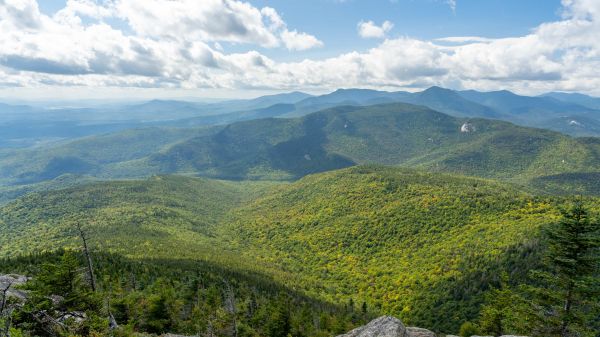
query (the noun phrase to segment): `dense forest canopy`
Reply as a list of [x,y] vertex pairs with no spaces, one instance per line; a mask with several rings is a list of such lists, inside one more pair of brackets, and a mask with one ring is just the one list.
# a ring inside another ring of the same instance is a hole
[[[504,273],[510,275],[509,287],[528,281],[529,270],[542,268],[539,257],[545,252],[544,229],[561,218],[561,210],[570,198],[533,195],[514,186],[489,180],[378,166],[360,166],[332,172],[312,175],[293,183],[229,182],[178,176],[159,176],[139,181],[95,183],[59,191],[32,194],[0,209],[2,255],[14,257],[4,262],[2,272],[40,272],[42,261],[56,259],[61,255],[44,253],[67,247],[77,253],[81,244],[75,224],[81,224],[89,234],[94,258],[99,260],[116,259],[114,264],[99,262],[98,273],[104,296],[116,296],[107,288],[120,289],[123,298],[154,298],[154,282],[168,282],[172,288],[172,300],[187,308],[192,304],[178,297],[191,291],[189,283],[175,283],[177,273],[196,275],[184,266],[216,265],[215,280],[231,269],[272,283],[294,301],[316,301],[336,323],[321,330],[341,332],[364,321],[369,315],[384,314],[396,315],[408,324],[445,332],[457,332],[463,322],[476,319],[489,291],[502,285]],[[186,313],[171,318],[175,323],[152,329],[114,309],[116,319],[129,329],[153,332],[180,331],[193,332]],[[136,290],[124,279],[149,277],[125,275],[118,271],[131,269],[130,264],[153,272],[144,289]],[[593,216],[599,212],[597,198],[585,198],[584,203]],[[233,281],[215,284],[220,297]],[[268,306],[278,306],[279,295],[265,300]],[[247,288],[237,289],[244,301],[249,300]],[[259,326],[244,319],[239,319],[253,329]],[[39,254],[29,258],[18,258],[32,252]],[[245,287],[258,287],[252,280]],[[174,271],[164,266],[179,266]],[[210,310],[220,309],[215,303]]]

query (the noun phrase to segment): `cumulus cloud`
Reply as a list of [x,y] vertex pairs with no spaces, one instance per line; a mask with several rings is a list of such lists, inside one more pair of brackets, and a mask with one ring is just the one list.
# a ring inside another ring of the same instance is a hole
[[323,46],[323,42],[319,40],[315,37],[311,35],[304,33],[300,33],[295,30],[294,31],[284,30],[281,35],[281,37],[287,49],[292,50],[305,50],[317,47]]
[[384,38],[389,31],[393,28],[394,24],[389,21],[384,21],[381,26],[377,26],[373,21],[361,21],[358,25],[358,34],[363,38]]
[[[36,0],[0,0],[0,87],[71,86],[163,88],[219,88],[237,90],[252,88],[284,90],[326,90],[349,86],[391,89],[420,88],[432,85],[485,90],[508,89],[526,93],[536,93],[553,90],[576,91],[600,94],[600,9],[600,2],[593,0],[563,0],[563,16],[559,21],[543,23],[524,36],[495,39],[479,37],[447,37],[429,41],[406,37],[386,39],[370,50],[349,52],[333,57],[290,62],[276,61],[256,51],[255,47],[300,50],[323,46],[323,42],[310,34],[290,28],[275,9],[268,7],[259,9],[246,2],[231,0],[143,0],[116,0],[101,2],[90,0],[69,0],[64,8],[52,16],[41,13]],[[363,21],[366,37],[382,38],[393,28],[391,23],[377,24]],[[245,46],[246,52],[227,53],[227,47],[231,43]],[[129,26],[127,30],[108,24],[116,19]]]
[[[279,41],[276,35],[268,26],[263,15],[259,9],[245,2],[230,0],[182,0],[178,1],[166,0],[117,0],[113,5],[115,14],[128,23],[138,36],[153,38],[180,40],[223,41],[256,44],[265,47],[274,47],[278,45]],[[272,20],[272,16],[266,15],[266,20]]]

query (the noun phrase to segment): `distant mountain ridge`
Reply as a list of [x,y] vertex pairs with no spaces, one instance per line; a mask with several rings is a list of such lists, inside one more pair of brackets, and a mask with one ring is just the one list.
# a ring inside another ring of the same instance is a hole
[[[162,128],[131,130],[127,132],[92,137],[52,148],[0,153],[0,182],[4,185],[30,184],[50,180],[65,174],[86,175],[101,179],[134,178],[161,173],[193,174],[222,179],[245,180],[294,180],[309,174],[357,165],[373,163],[423,168],[431,171],[448,172],[510,181],[525,185],[534,178],[540,184],[545,176],[553,176],[554,190],[562,193],[574,190],[594,194],[600,192],[583,188],[587,176],[591,180],[600,169],[600,144],[597,138],[573,138],[551,131],[521,127],[503,121],[475,118],[457,118],[424,107],[401,103],[370,106],[342,106],[328,109],[299,118],[272,118],[256,119],[219,126],[192,129]],[[557,182],[556,177],[569,178],[571,173],[578,173],[577,178],[569,182]],[[561,183],[566,183],[567,190],[560,190]]]
[[420,92],[391,92],[366,89],[340,89],[328,94],[315,96],[300,92],[294,92],[264,96],[253,99],[228,100],[219,102],[197,102],[181,100],[164,100],[158,99],[136,104],[123,104],[78,108],[69,107],[48,109],[23,105],[0,104],[0,147],[22,148],[50,144],[58,141],[134,128],[156,126],[191,127],[221,125],[246,120],[269,117],[291,118],[299,117],[325,109],[345,105],[364,106],[391,103],[407,103],[421,105],[458,117],[477,117],[503,120],[525,126],[544,128],[575,136],[600,136],[600,99],[579,94],[549,93],[538,97],[520,96],[508,91],[480,92],[471,90],[456,91],[435,86]]
[[551,97],[555,99],[563,101],[577,104],[593,109],[600,110],[600,97],[594,97],[582,94],[576,93],[554,92],[550,92],[541,96],[547,97]]

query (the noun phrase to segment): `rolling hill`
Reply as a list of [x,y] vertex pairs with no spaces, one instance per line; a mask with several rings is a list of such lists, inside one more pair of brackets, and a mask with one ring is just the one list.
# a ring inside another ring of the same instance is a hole
[[[136,257],[199,258],[212,249],[208,241],[215,226],[222,223],[226,213],[268,185],[268,183],[232,183],[173,176],[169,177],[157,176],[144,181],[124,181],[90,184],[57,191],[34,193],[2,207],[0,218],[2,256],[17,256],[35,251],[49,251],[76,246],[72,231],[75,220],[92,229],[95,244],[101,251],[115,251]],[[45,239],[32,241],[34,237]]]
[[244,99],[209,103],[205,102],[174,100],[153,100],[139,103],[123,102],[95,102],[79,101],[46,103],[46,106],[36,101],[34,106],[22,105],[12,105],[0,103],[0,148],[23,148],[47,146],[62,141],[136,128],[151,127],[184,127],[223,124],[243,120],[276,116],[287,113],[292,109],[282,110],[282,106],[293,106],[297,102],[312,96],[298,92],[292,92],[283,94],[264,96],[253,99]]
[[600,162],[599,147],[594,138],[573,138],[549,131],[520,127],[505,122],[481,119],[467,119],[455,118],[426,108],[403,104],[393,104],[364,107],[339,107],[312,114],[299,119],[270,119],[231,124],[214,134],[194,138],[178,144],[159,154],[149,157],[147,164],[160,167],[160,172],[198,172],[202,175],[230,179],[296,179],[307,174],[359,164],[373,163],[426,168],[429,170],[503,179],[523,183],[541,176],[575,172],[596,172]]
[[27,184],[50,180],[65,174],[80,174],[93,173],[99,168],[116,163],[120,163],[145,157],[171,144],[202,134],[202,129],[146,128],[128,130],[121,132],[87,137],[57,146],[11,151],[0,153],[0,177],[13,177],[12,182],[20,184]]
[[[246,270],[259,273],[290,289],[294,289],[311,297],[335,303],[366,302],[371,312],[397,315],[408,323],[441,331],[456,331],[460,323],[477,315],[484,293],[492,285],[497,285],[502,271],[510,272],[516,283],[537,263],[537,233],[541,227],[556,220],[565,201],[561,198],[535,197],[511,186],[487,180],[403,169],[372,166],[360,166],[331,172],[311,175],[291,184],[235,183],[183,177],[158,176],[142,181],[108,182],[79,186],[63,190],[34,193],[0,208],[0,256],[5,257],[78,245],[73,223],[80,222],[90,232],[95,251],[121,254],[135,260],[152,258],[211,262],[225,269]],[[589,204],[597,208],[598,203],[593,198]]]
[[208,128],[192,129],[143,129],[90,138],[49,149],[4,154],[0,158],[0,173],[5,185],[41,182],[67,173],[86,175],[104,179],[141,177],[159,173],[174,173],[193,174],[222,179],[294,180],[309,174],[361,164],[373,163],[421,168],[433,171],[453,173],[505,180],[526,185],[532,180],[547,176],[559,176],[568,181],[571,173],[579,173],[579,178],[572,182],[566,181],[564,193],[582,189],[572,185],[582,184],[581,177],[592,177],[600,166],[600,145],[597,138],[574,138],[555,132],[517,126],[506,122],[484,119],[457,118],[419,106],[397,103],[363,107],[347,106],[334,108],[293,119],[259,119]]
[[[248,258],[269,265],[274,265],[292,275],[313,296],[327,296],[331,300],[341,302],[348,298],[358,301],[366,299],[372,307],[380,308],[381,313],[395,315],[409,324],[431,328],[437,331],[457,331],[457,323],[475,315],[484,289],[498,281],[501,269],[511,273],[513,279],[520,279],[535,263],[536,239],[539,227],[556,220],[559,200],[537,198],[510,187],[485,180],[378,167],[355,167],[307,177],[291,185],[283,186],[239,209],[230,225],[219,228],[222,237],[231,238],[231,244]],[[238,232],[234,237],[226,233]]]

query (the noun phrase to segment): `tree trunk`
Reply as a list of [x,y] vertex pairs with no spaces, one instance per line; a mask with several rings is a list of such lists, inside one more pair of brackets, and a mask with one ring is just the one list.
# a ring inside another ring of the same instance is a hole
[[569,337],[569,318],[571,310],[572,302],[572,297],[573,285],[569,284],[567,291],[567,294],[565,299],[564,308],[564,315],[561,326],[561,337]]
[[81,238],[83,242],[84,253],[86,258],[89,278],[92,291],[96,292],[96,287],[95,278],[92,261],[89,251],[87,241],[88,239],[85,234],[80,224],[81,223],[77,223],[77,228],[79,232]]
[[2,300],[0,303],[0,315],[3,314],[3,313],[5,309],[7,296],[8,290],[11,288],[12,284],[10,282],[6,288],[2,290]]

